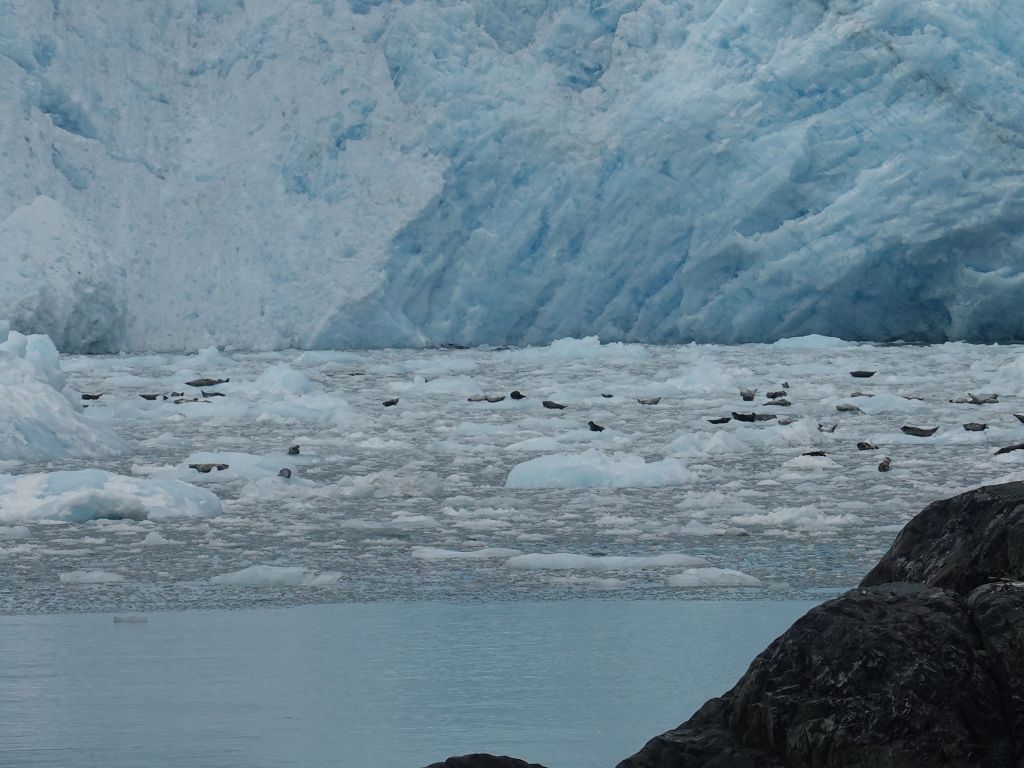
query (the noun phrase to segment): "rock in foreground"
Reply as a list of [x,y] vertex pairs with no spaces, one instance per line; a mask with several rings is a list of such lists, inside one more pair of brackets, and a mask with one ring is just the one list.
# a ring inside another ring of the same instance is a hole
[[426,768],[544,768],[543,766],[526,762],[518,759],[505,756],[496,756],[488,754],[473,754],[449,758],[445,761],[432,764]]
[[1024,482],[979,489],[929,506],[909,523],[889,551],[858,588],[809,612],[756,659],[738,684],[724,696],[710,700],[685,724],[650,741],[640,752],[620,763],[619,768],[764,768],[864,766],[884,768],[956,766],[963,768],[1018,768],[1024,764],[1024,584],[1011,581],[1024,575]]

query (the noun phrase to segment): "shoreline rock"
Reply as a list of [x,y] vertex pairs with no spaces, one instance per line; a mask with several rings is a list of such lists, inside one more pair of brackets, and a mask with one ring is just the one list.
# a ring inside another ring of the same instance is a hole
[[[650,740],[640,751],[620,762],[616,768],[1012,768],[1024,767],[1024,482],[984,487],[929,505],[906,525],[886,554],[856,588],[811,610],[757,656],[731,691],[707,701],[687,722]],[[487,762],[490,756],[472,755],[435,764],[428,768],[523,768],[524,762]]]

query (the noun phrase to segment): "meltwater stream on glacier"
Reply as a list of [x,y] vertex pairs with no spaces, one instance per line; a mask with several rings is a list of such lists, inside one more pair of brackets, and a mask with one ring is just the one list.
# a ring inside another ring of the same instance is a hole
[[[899,528],[927,503],[968,487],[1020,475],[1023,451],[995,457],[996,448],[1023,440],[1024,371],[1018,346],[880,346],[809,337],[764,346],[643,346],[565,339],[544,348],[344,352],[226,353],[211,349],[195,355],[89,356],[61,358],[72,388],[102,397],[88,402],[87,419],[103,422],[124,438],[128,451],[108,459],[4,462],[0,503],[0,613],[132,611],[388,600],[505,601],[608,597],[623,599],[814,599],[853,586],[889,545]],[[183,480],[214,493],[197,496],[192,516],[147,515],[131,505],[69,516],[58,491],[74,486],[65,476],[39,473],[96,468],[140,480]],[[774,413],[794,421],[708,423],[733,412]],[[999,393],[998,402],[984,405],[949,402],[971,393]],[[182,392],[200,402],[146,401],[139,394]],[[526,394],[525,400],[469,401],[472,394],[508,394],[514,389]],[[230,379],[217,387],[187,387],[197,375]],[[933,437],[906,436],[900,426],[939,427]],[[766,393],[784,388],[791,406],[767,405]],[[229,467],[200,474],[188,464],[221,463]],[[739,389],[758,388],[753,402],[741,401]],[[892,458],[892,472],[876,470],[884,455]],[[965,431],[967,422],[987,423],[985,431]],[[872,378],[853,378],[854,370],[878,371]],[[542,407],[542,399],[564,404],[562,411]],[[857,441],[869,441],[879,449],[858,451]],[[55,498],[39,502],[47,481]]]

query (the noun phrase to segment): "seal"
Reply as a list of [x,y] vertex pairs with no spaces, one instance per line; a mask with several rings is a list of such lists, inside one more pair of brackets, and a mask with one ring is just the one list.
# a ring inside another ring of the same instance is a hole
[[725,424],[732,420],[731,417],[718,417],[716,418],[707,419],[708,423],[715,425]]
[[225,397],[224,393],[216,392],[208,392],[204,390],[201,390],[201,394],[203,398],[220,397]]
[[300,455],[300,445],[293,445],[288,448],[287,453],[289,455]]
[[736,412],[732,412],[732,418],[741,422],[752,422],[773,420],[777,418],[776,414],[739,413]]
[[858,450],[862,451],[867,450],[877,450],[877,446],[874,445],[869,442],[865,441],[859,441],[857,445]]
[[148,401],[167,400],[168,396],[161,393],[155,393],[153,394],[140,394],[140,397]]
[[791,401],[785,398],[781,397],[773,400],[770,400],[763,404],[765,406],[771,406],[788,407],[792,405]]
[[741,400],[748,402],[753,401],[756,395],[757,389],[745,388],[740,390]]
[[647,398],[638,398],[637,402],[642,405],[656,405],[660,403],[662,397],[649,397]]
[[963,428],[967,431],[971,431],[976,432],[986,430],[988,425],[985,423],[976,423],[972,422],[963,424]]
[[843,403],[836,406],[836,410],[839,412],[848,413],[862,413],[862,410],[858,406],[851,404],[847,403]]
[[210,473],[214,468],[218,471],[223,471],[229,468],[229,464],[219,463],[198,463],[194,464],[190,464],[187,466],[201,473]]
[[542,405],[544,408],[561,410],[566,408],[566,406],[550,400],[543,400]]
[[971,393],[968,393],[969,403],[976,405],[993,404],[998,403],[998,394],[992,393],[975,395]]
[[279,471],[278,476],[287,479],[292,477],[292,471],[288,468],[283,468]]
[[1012,452],[1018,450],[1024,450],[1024,443],[1018,443],[1012,445],[1001,448],[996,451],[994,455],[1000,455]]
[[506,399],[504,395],[486,395],[485,400],[489,403],[495,403],[503,401]]
[[802,456],[813,457],[824,457],[828,456],[828,452],[823,450],[812,450],[801,454]]
[[921,437],[929,437],[933,435],[938,431],[938,427],[924,428],[922,427],[910,426],[905,425],[901,427],[901,431],[906,434]]
[[827,426],[821,423],[817,425],[818,432],[829,433],[835,433],[838,424],[834,424],[830,426]]
[[851,371],[850,374],[852,377],[859,378],[869,378],[875,375],[876,371],[856,370],[858,371]]
[[509,397],[514,400],[526,399],[527,396],[523,395],[519,390],[514,390],[510,393]]
[[391,407],[397,405],[399,402],[399,398],[393,398],[383,401],[382,404],[385,407]]
[[778,391],[768,392],[765,396],[769,399],[776,400],[774,399],[784,398],[788,393],[784,390],[780,390]]
[[81,398],[82,400],[91,401],[99,400],[102,396],[103,393],[96,394],[92,394],[82,393]]
[[481,402],[485,400],[486,396],[482,394],[475,394],[468,397],[467,400],[469,402]]
[[230,378],[218,379],[214,379],[206,377],[202,377],[186,382],[186,385],[194,387],[210,387],[229,382]]
[[588,426],[591,432],[601,432],[605,430],[605,427],[598,424],[591,420],[592,421],[588,421]]
[[878,465],[878,472],[886,472],[890,471],[892,461],[890,457],[885,457]]
[[613,398],[614,396],[613,394],[609,394],[601,393],[601,397],[604,398]]

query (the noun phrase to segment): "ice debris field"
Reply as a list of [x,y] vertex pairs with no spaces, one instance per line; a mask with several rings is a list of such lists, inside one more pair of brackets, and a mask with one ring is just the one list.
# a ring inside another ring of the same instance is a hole
[[[931,501],[981,483],[1024,477],[1024,450],[995,453],[1024,439],[1024,357],[1020,347],[991,345],[879,346],[814,336],[746,346],[643,346],[565,338],[545,347],[226,354],[211,347],[195,355],[60,356],[48,338],[10,333],[0,351],[0,453],[0,612],[110,611],[399,599],[506,600],[604,596],[689,599],[815,597],[852,586],[910,517]],[[904,433],[903,426],[938,429],[928,438]],[[215,385],[188,385],[199,378],[226,379]],[[751,413],[775,418],[743,422]]]

